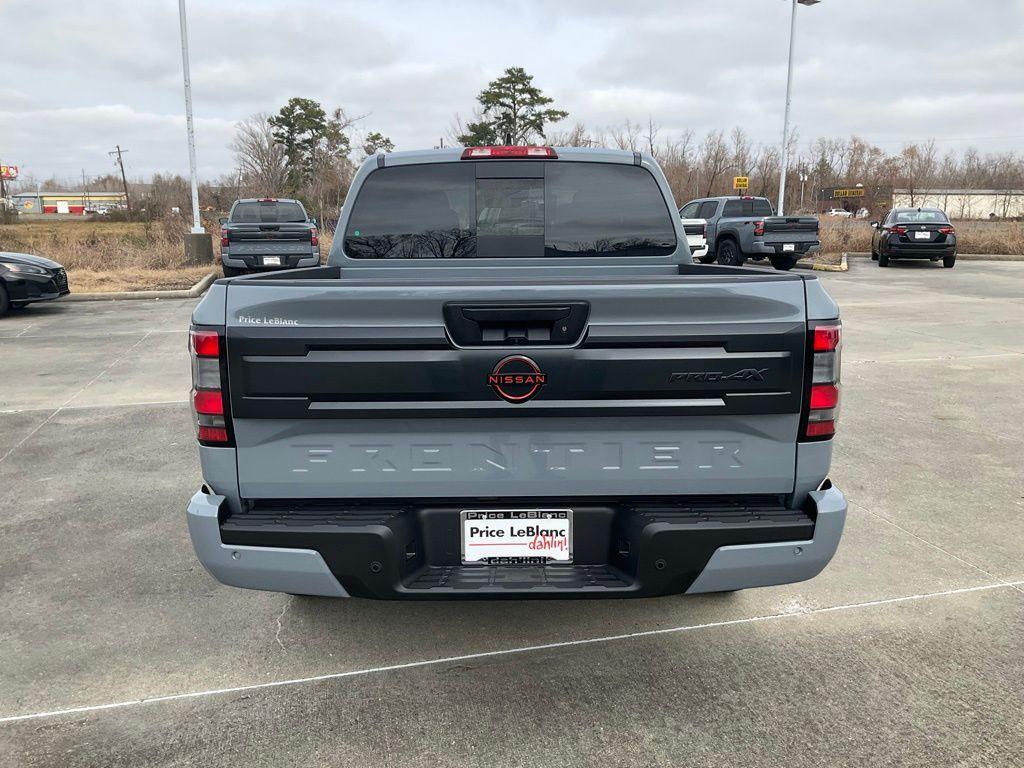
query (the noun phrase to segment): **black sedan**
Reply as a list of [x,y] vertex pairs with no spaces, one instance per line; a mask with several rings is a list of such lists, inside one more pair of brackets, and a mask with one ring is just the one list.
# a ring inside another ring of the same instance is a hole
[[68,279],[64,267],[54,261],[38,256],[20,253],[0,252],[0,316],[4,315],[11,309],[19,309],[33,302],[56,299],[69,293]]
[[891,259],[905,258],[928,259],[934,262],[942,259],[944,268],[953,268],[956,260],[956,241],[955,230],[943,210],[932,208],[898,208],[891,211],[882,222],[870,222],[874,230],[871,251],[873,259],[877,261],[880,267],[887,267]]

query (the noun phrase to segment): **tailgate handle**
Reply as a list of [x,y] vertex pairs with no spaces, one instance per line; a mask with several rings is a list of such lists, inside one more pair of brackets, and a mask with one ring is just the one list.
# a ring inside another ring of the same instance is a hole
[[575,343],[582,335],[589,312],[589,305],[585,301],[555,304],[445,304],[444,309],[445,323],[452,340],[460,346],[565,345]]

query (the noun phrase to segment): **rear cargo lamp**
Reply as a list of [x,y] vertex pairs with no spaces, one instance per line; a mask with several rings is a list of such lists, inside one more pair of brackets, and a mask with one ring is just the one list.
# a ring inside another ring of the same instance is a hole
[[229,428],[229,417],[223,395],[224,346],[220,334],[215,331],[191,329],[189,343],[193,387],[191,393],[191,403],[197,429],[197,437],[201,444],[224,446],[233,444]]
[[546,158],[557,159],[557,154],[553,148],[540,146],[486,146],[482,147],[467,147],[461,155],[461,160],[484,159]]
[[816,323],[809,329],[810,365],[810,380],[806,395],[803,438],[810,440],[830,439],[835,435],[840,397],[840,385],[841,325],[837,322]]
[[316,227],[313,227],[311,231],[311,246],[318,246],[319,244],[318,231]]

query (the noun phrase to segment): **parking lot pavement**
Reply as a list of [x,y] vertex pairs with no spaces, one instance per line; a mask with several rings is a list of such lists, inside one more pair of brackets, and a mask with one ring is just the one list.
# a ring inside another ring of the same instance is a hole
[[830,568],[812,582],[727,595],[620,601],[401,603],[320,600],[229,589],[214,582],[194,559],[184,525],[184,503],[200,481],[188,411],[185,332],[192,301],[48,305],[0,321],[0,752],[19,765],[237,765],[447,765],[556,764],[663,765],[1014,765],[1024,736],[1024,532],[1022,526],[1024,344],[1016,327],[1024,313],[1024,264],[964,262],[947,271],[928,263],[881,268],[855,260],[849,273],[821,275],[844,315],[843,410],[832,475],[852,503],[844,541]]

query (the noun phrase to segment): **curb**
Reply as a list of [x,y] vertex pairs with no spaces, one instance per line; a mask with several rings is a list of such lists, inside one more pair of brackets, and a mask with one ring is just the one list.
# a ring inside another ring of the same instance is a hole
[[817,271],[842,272],[848,271],[847,253],[843,253],[841,259],[840,265],[820,264],[805,260],[798,261],[795,267]]
[[59,300],[63,302],[90,301],[140,300],[153,299],[176,299],[195,298],[201,296],[217,278],[217,274],[212,271],[189,289],[115,292],[72,293]]
[[[957,260],[1002,261],[1007,261],[1020,262],[1024,261],[1024,254],[984,254],[962,253],[956,253]],[[857,258],[870,258],[870,253],[866,252],[851,252],[847,255]]]

